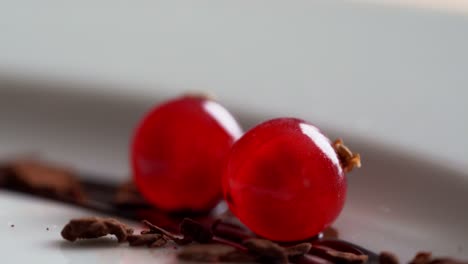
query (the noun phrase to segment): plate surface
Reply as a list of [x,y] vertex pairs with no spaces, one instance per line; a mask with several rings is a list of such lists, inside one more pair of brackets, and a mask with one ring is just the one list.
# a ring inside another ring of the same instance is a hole
[[[362,245],[374,251],[389,250],[396,252],[404,259],[408,259],[419,249],[429,250],[438,255],[448,255],[468,258],[468,211],[466,205],[468,194],[468,178],[464,174],[423,161],[402,152],[385,149],[380,145],[351,137],[347,139],[351,147],[360,151],[363,158],[363,168],[350,174],[348,179],[349,187],[348,201],[342,214],[334,225],[343,239]],[[82,170],[84,175],[99,175],[103,180],[116,181],[126,180],[126,147],[134,123],[147,107],[146,101],[110,96],[96,99],[96,92],[73,97],[56,90],[27,90],[23,85],[23,89],[3,90],[1,118],[2,130],[0,134],[1,152],[2,158],[15,154],[34,154],[50,160],[67,164]],[[83,250],[62,242],[59,233],[61,227],[72,217],[96,214],[47,201],[31,198],[2,191],[0,195],[0,215],[3,222],[0,228],[0,248],[5,249],[11,261],[19,259],[23,262],[35,260],[46,263],[107,263],[141,261],[146,260],[155,263],[174,263],[173,249],[161,250],[130,250],[120,246],[109,246],[105,243],[87,244]],[[252,113],[249,117],[241,120],[247,126],[263,118]],[[158,101],[155,97],[147,101]],[[45,227],[51,227],[50,231],[45,231]]]

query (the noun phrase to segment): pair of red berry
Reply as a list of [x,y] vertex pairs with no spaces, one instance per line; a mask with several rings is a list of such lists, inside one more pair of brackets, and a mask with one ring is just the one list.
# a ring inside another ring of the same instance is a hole
[[[346,154],[347,148],[337,149],[316,127],[301,120],[293,118],[278,118],[260,124],[243,135],[240,127],[234,118],[223,106],[212,100],[198,96],[185,96],[168,102],[151,110],[140,123],[134,136],[131,152],[131,164],[136,185],[145,198],[157,207],[171,211],[189,210],[207,211],[217,204],[223,192],[231,210],[243,223],[260,236],[279,241],[290,241],[306,239],[315,235],[331,224],[342,210],[346,194],[346,180],[344,172],[347,168],[343,164],[342,152]],[[359,158],[348,154],[348,159]]]

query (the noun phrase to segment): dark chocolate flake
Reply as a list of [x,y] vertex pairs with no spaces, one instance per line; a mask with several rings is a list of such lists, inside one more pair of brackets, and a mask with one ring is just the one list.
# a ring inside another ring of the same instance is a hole
[[[127,237],[127,241],[128,241],[130,246],[140,246],[157,247],[152,245],[157,241],[161,240],[166,241],[161,234],[142,234],[138,235],[130,235]],[[162,244],[163,246],[163,242],[158,242]]]
[[85,196],[74,172],[68,169],[50,165],[34,160],[18,160],[1,165],[0,171],[0,185],[6,188],[25,192],[54,199],[67,201],[74,203],[81,203],[85,200]]
[[367,262],[369,256],[365,255],[356,254],[349,252],[339,251],[328,247],[322,246],[313,245],[310,251],[313,254],[326,259],[334,263],[351,264],[358,264]]
[[247,248],[248,252],[255,256],[257,261],[263,263],[288,263],[287,253],[285,249],[279,245],[271,241],[263,239],[251,238],[253,239],[248,239],[243,242],[243,245]]
[[287,256],[290,258],[294,258],[297,257],[302,256],[309,252],[312,246],[310,243],[301,243],[296,245],[288,247],[285,248]]
[[90,217],[90,218],[73,219],[62,229],[61,234],[63,238],[72,242],[78,239],[91,239],[101,237],[110,234],[112,234],[116,236],[119,242],[127,241],[127,237],[133,233],[133,229],[115,219],[109,218]]
[[158,226],[157,226],[146,220],[143,220],[142,223],[147,226],[150,230],[145,230],[140,233],[143,234],[160,234],[162,235],[169,240],[171,240],[179,245],[185,245],[190,243],[194,240],[190,237],[179,236],[172,233]]

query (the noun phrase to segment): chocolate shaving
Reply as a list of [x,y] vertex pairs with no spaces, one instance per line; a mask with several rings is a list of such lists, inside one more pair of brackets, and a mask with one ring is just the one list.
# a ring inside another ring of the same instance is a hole
[[382,264],[399,264],[399,262],[398,257],[394,254],[393,253],[384,251],[379,254],[379,263]]
[[209,243],[212,241],[213,235],[210,229],[207,228],[201,224],[193,220],[188,218],[184,218],[180,225],[180,232],[184,237],[185,239],[189,239],[195,241],[199,243]]
[[167,240],[163,237],[155,241],[150,245],[149,246],[150,248],[161,247],[167,244]]
[[77,179],[77,177],[72,171],[67,169],[49,165],[33,160],[17,160],[3,165],[0,169],[0,186],[33,194],[59,200],[63,200],[74,203],[83,203],[85,199],[85,196],[81,186]]
[[78,239],[91,239],[101,237],[106,235],[111,234],[116,236],[119,242],[123,242],[127,240],[127,237],[133,233],[133,229],[115,219],[109,218],[90,217],[90,218],[73,219],[62,229],[61,234],[63,238],[72,242]]
[[130,246],[143,246],[145,245],[149,247],[159,247],[165,245],[167,241],[161,234],[141,234],[139,235],[130,235],[127,237],[127,241],[128,241]]
[[[304,264],[316,263],[328,264],[332,263],[343,264],[361,264],[367,262],[385,264],[399,264],[398,258],[390,252],[382,252],[375,260],[373,253],[369,253],[371,258],[358,250],[337,248],[321,244],[326,241],[317,241],[315,245],[310,243],[301,243],[296,245],[285,247],[266,239],[250,238],[245,240],[240,244],[232,240],[227,240],[212,234],[211,230],[198,222],[187,218],[180,223],[180,235],[174,234],[145,220],[142,222],[149,228],[138,235],[133,235],[133,230],[124,224],[112,218],[89,217],[91,218],[72,219],[63,229],[61,233],[64,239],[71,241],[78,239],[88,239],[101,237],[110,234],[115,235],[119,242],[128,241],[130,246],[162,247],[170,240],[180,245],[184,245],[194,242],[201,243],[185,246],[177,253],[178,258],[183,260],[209,262],[235,262],[240,263],[251,262],[284,264],[290,262]],[[468,262],[464,262],[450,258],[437,258],[433,259],[430,252],[419,252],[409,264],[468,264]]]
[[285,248],[287,256],[290,258],[293,258],[305,255],[306,254],[309,252],[312,246],[310,243],[301,243],[296,245],[288,247]]
[[285,249],[277,244],[271,241],[263,239],[252,238],[246,240],[242,243],[247,249],[249,253],[255,256],[257,261],[263,263],[288,263],[287,253]]
[[319,256],[328,260],[334,263],[351,264],[358,264],[367,262],[369,256],[365,255],[360,255],[349,252],[340,251],[330,248],[323,246],[313,245],[310,251],[310,253],[314,253],[312,254]]
[[179,245],[185,245],[190,243],[193,242],[193,239],[189,237],[179,236],[172,233],[164,229],[153,224],[146,220],[143,220],[142,223],[147,226],[149,230],[142,231],[142,234],[160,234],[162,235],[169,240],[173,241]]

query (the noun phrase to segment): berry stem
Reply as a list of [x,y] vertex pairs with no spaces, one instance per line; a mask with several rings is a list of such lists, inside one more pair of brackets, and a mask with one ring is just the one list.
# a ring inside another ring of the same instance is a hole
[[355,167],[360,169],[361,165],[361,161],[360,156],[358,153],[353,153],[344,143],[342,139],[338,139],[333,142],[333,147],[338,156],[342,168],[345,172],[349,172],[352,171]]

